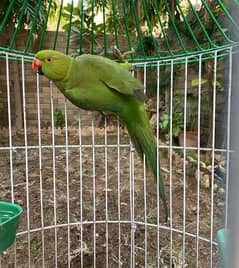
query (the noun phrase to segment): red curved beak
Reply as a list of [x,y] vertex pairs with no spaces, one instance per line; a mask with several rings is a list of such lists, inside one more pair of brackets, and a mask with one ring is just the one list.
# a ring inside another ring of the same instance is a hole
[[41,62],[39,60],[35,59],[32,61],[32,68],[34,72],[38,72],[40,70],[41,66]]

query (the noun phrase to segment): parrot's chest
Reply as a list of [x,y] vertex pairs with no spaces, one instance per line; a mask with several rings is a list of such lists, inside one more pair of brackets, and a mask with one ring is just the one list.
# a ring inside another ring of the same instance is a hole
[[90,97],[87,91],[80,87],[70,87],[67,83],[55,82],[55,84],[59,90],[63,93],[66,98],[75,105],[79,107],[80,108],[90,110],[90,108],[91,102]]
[[71,90],[66,90],[64,95],[65,95],[66,98],[75,105],[79,107],[80,108],[88,110],[94,110],[96,109],[95,104],[93,100],[85,90],[75,89]]
[[103,83],[90,83],[90,81],[86,83],[79,83],[76,87],[68,84],[56,83],[56,85],[59,89],[69,101],[80,108],[87,110],[93,110],[100,111],[117,113],[121,110],[123,105],[122,100],[119,96],[119,94],[115,94],[115,92],[106,87]]

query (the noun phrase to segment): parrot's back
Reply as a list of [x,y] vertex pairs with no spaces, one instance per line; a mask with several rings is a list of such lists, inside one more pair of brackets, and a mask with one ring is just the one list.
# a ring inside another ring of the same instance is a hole
[[128,105],[138,100],[142,102],[145,98],[143,91],[143,87],[139,80],[133,77],[129,71],[118,63],[100,56],[92,55],[83,55],[72,61],[71,69],[63,81],[55,81],[56,85],[71,102],[81,108],[89,110],[94,110],[106,112],[112,112],[117,114]]

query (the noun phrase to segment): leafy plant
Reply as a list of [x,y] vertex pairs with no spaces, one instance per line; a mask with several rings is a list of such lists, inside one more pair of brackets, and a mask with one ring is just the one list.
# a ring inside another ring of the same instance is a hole
[[80,127],[79,126],[79,118],[74,118],[73,123],[72,121],[72,126],[76,128]]
[[[197,87],[199,84],[203,85],[209,82],[208,81],[207,79],[200,79],[202,80],[197,79],[193,79],[191,83],[193,87]],[[216,80],[216,88],[217,88],[221,89],[222,87],[222,82],[220,80]],[[219,73],[217,76],[217,77],[222,78],[222,74]],[[213,84],[214,86],[214,82],[213,80]]]
[[[37,24],[35,26],[35,33],[39,33],[47,19],[47,12],[49,3],[48,2],[50,1],[45,0],[41,1],[35,0],[21,1],[23,0],[16,0],[13,5],[12,8],[10,16],[7,19],[6,23],[9,27],[9,24],[15,28],[21,21],[20,27],[24,28],[28,28],[33,27],[33,23],[35,19],[36,16],[38,16]],[[0,19],[1,21],[4,17],[9,6],[12,1],[8,0],[2,0],[0,3]],[[56,1],[51,1],[50,5],[51,4],[53,12],[56,9],[57,3]],[[23,11],[23,15],[22,17],[22,13]]]
[[[185,97],[183,93],[182,94],[178,94],[174,96],[173,104],[172,119],[172,136],[175,138],[179,137],[180,134],[183,129],[184,123],[184,99]],[[195,90],[190,90],[187,94],[187,102],[186,113],[187,117],[186,128],[187,131],[193,131],[193,132],[197,131],[198,123],[198,92],[195,88]],[[210,100],[209,102],[208,96],[201,94],[201,98],[200,113],[202,118],[209,112],[211,105]],[[170,127],[170,122],[171,118],[169,113],[164,113],[160,118],[160,128],[169,135]]]
[[[183,113],[181,112],[174,112],[172,116],[172,136],[176,138],[179,136],[183,128]],[[170,119],[171,119],[169,114],[167,112],[160,117],[160,121],[159,125],[161,129],[167,133],[171,132],[170,131]]]
[[65,117],[61,109],[60,109],[56,107],[54,110],[54,125],[56,128],[60,128],[58,127],[63,128],[65,125]]

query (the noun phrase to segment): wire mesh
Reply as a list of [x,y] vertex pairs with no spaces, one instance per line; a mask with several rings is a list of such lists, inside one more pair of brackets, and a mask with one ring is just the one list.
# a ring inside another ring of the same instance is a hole
[[[2,128],[2,137],[0,143],[1,167],[1,199],[22,204],[24,211],[15,245],[1,255],[0,266],[29,267],[187,267],[218,267],[220,262],[215,235],[217,230],[227,225],[228,174],[230,147],[230,115],[232,62],[233,48],[225,50],[216,50],[211,61],[213,80],[210,104],[204,112],[206,88],[203,83],[204,75],[202,57],[207,55],[199,55],[196,63],[190,63],[190,57],[184,57],[184,64],[177,70],[176,59],[156,61],[153,68],[151,62],[135,63],[135,76],[140,71],[146,94],[149,83],[152,79],[151,73],[155,74],[155,110],[156,120],[154,126],[158,149],[170,212],[170,220],[165,224],[158,193],[158,188],[145,165],[145,160],[141,163],[122,125],[118,120],[112,123],[111,118],[104,118],[103,130],[96,126],[95,117],[86,127],[83,123],[84,112],[79,110],[73,136],[68,114],[69,103],[66,99],[63,106],[64,126],[59,132],[55,125],[54,109],[57,105],[54,93],[57,88],[49,81],[49,93],[50,105],[48,111],[51,121],[47,131],[43,126],[41,97],[44,78],[35,75],[34,88],[37,111],[33,111],[37,118],[36,131],[32,135],[28,120],[33,112],[28,106],[27,97],[28,88],[27,83],[30,66],[27,62],[31,57],[4,52],[0,52],[6,58],[1,61],[1,76],[6,77],[6,83],[2,90],[6,91],[8,120],[7,133],[8,140],[4,139],[3,132],[7,130]],[[23,129],[21,133],[16,131],[13,124],[13,97],[11,85],[12,78],[11,67],[13,63],[8,57],[18,57],[20,66],[23,113]],[[193,146],[188,143],[187,125],[190,119],[189,93],[196,92],[196,142]],[[178,90],[181,92],[181,106],[183,110],[182,132],[183,140],[181,145],[175,142],[174,129],[176,123],[174,116]],[[225,101],[226,133],[222,140],[218,140],[218,132],[223,132],[222,123],[218,124],[221,110],[221,93]],[[222,63],[229,67],[223,74],[224,79],[223,86],[218,83],[220,53],[229,54]],[[161,85],[166,65],[169,71],[168,94],[162,93]],[[169,114],[169,126],[165,135],[160,124],[161,116],[166,110]],[[216,179],[215,169],[222,163],[225,171],[223,186]],[[211,113],[210,128],[212,134],[205,137],[205,112],[208,120]],[[192,80],[197,81],[196,86],[192,89]],[[191,73],[192,69],[196,70],[192,79]],[[202,183],[206,177],[208,185]],[[177,88],[181,80],[181,88]],[[203,177],[202,170],[207,175]]]
[[[80,2],[74,6],[74,1],[69,1],[66,7],[63,0],[56,2],[52,0],[46,1],[39,0],[33,2],[25,0],[24,2],[11,0],[6,2],[7,8],[2,10],[0,26],[0,36],[8,36],[0,47],[2,51],[14,52],[18,54],[31,55],[36,50],[42,50],[47,42],[46,29],[53,28],[55,32],[52,44],[48,44],[48,48],[57,49],[62,41],[59,37],[62,27],[67,30],[67,36],[65,42],[64,51],[67,55],[73,47],[81,54],[85,53],[109,55],[113,45],[117,46],[121,51],[131,50],[137,44],[139,52],[132,56],[134,61],[151,60],[162,58],[176,58],[180,56],[197,55],[204,52],[235,45],[239,38],[232,37],[226,28],[229,28],[238,35],[239,29],[236,17],[231,14],[233,9],[238,11],[238,4],[236,0],[232,1],[227,5],[220,0],[210,2],[202,0],[198,2],[200,8],[198,9],[193,1],[176,1],[169,3],[165,0],[159,1],[132,0],[128,1],[124,0],[118,1],[109,0],[99,1],[92,0]],[[23,30],[28,28],[23,49],[17,48],[18,40]],[[146,38],[151,38],[154,54],[150,53],[145,42]],[[34,49],[36,33],[40,36],[39,41]],[[52,26],[51,19],[54,14],[56,25]],[[99,37],[103,41],[103,45],[99,46]],[[15,26],[9,27],[12,21]],[[111,36],[115,36],[112,43]],[[83,42],[87,40],[87,45]]]

